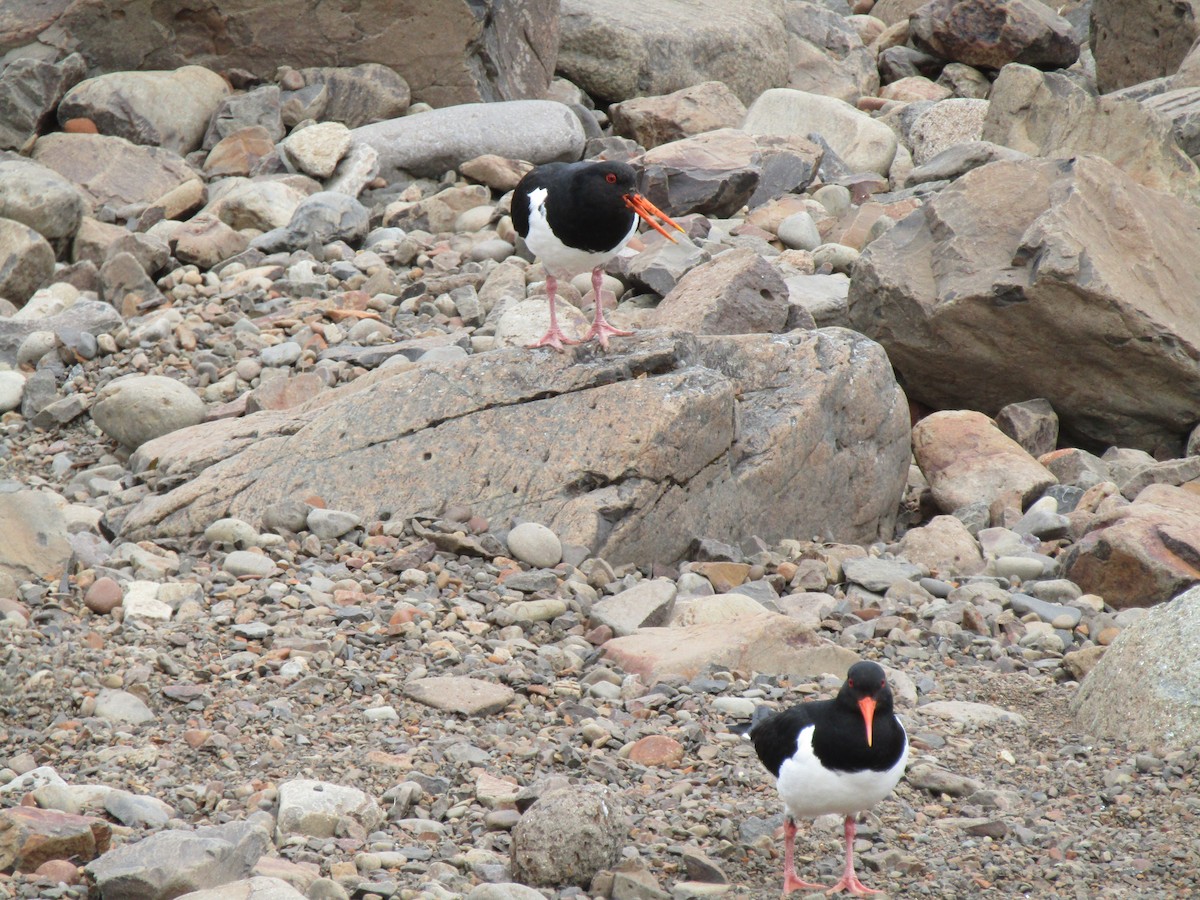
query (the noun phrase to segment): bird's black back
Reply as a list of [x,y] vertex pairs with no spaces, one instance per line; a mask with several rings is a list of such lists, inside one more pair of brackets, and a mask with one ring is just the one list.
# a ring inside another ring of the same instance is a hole
[[[545,208],[548,225],[561,242],[570,247],[591,252],[604,252],[616,247],[629,232],[636,215],[625,203],[624,195],[636,192],[636,175],[627,164],[612,162],[579,162],[575,163],[551,163],[536,167],[523,177],[514,192],[511,213],[514,228],[523,238],[529,236],[529,196],[540,187],[548,191]],[[610,174],[617,176],[612,184],[605,178]]]

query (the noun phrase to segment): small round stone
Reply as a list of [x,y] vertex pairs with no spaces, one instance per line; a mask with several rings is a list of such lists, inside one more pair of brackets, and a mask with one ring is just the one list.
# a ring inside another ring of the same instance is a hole
[[562,547],[560,539],[547,527],[538,523],[526,522],[518,525],[509,532],[507,543],[510,551],[517,560],[538,568],[550,568],[557,565],[562,560]]
[[84,602],[88,609],[99,615],[107,615],[117,606],[121,604],[123,597],[123,590],[116,580],[106,575],[97,579],[86,591],[84,597]]

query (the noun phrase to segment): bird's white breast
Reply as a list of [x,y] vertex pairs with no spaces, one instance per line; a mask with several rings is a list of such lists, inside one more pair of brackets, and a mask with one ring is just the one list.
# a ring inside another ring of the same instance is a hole
[[569,247],[555,236],[547,221],[546,204],[547,188],[537,188],[529,193],[529,226],[525,241],[530,250],[538,257],[549,272],[557,277],[568,278],[603,265],[624,247],[637,228],[637,220],[635,216],[629,231],[616,247],[608,251],[592,252]]
[[812,748],[813,726],[801,730],[797,737],[797,752],[780,766],[777,784],[778,791],[789,813],[795,818],[811,818],[832,813],[847,815],[866,810],[889,795],[903,775],[908,755],[907,742],[903,753],[895,765],[885,771],[865,770],[858,772],[840,772],[826,769],[821,765]]

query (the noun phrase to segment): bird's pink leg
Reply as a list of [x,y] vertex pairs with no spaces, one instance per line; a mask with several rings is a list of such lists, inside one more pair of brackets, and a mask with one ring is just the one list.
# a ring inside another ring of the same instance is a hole
[[548,346],[559,352],[563,352],[563,344],[578,344],[582,341],[568,338],[557,323],[556,308],[556,292],[557,282],[554,276],[547,274],[546,286],[549,300],[550,318],[550,325],[545,335],[533,344],[527,345],[527,349],[531,349]]
[[632,331],[619,330],[606,321],[603,314],[603,306],[601,289],[603,282],[603,272],[599,266],[593,269],[592,278],[594,301],[594,318],[592,324],[581,340],[585,342],[594,337],[597,338],[602,348],[608,350],[608,336],[631,336]]
[[824,885],[816,884],[803,881],[796,876],[794,868],[794,841],[797,829],[794,821],[790,815],[785,818],[784,831],[785,844],[784,867],[784,887],[783,892],[785,896],[794,890],[824,890]]
[[841,878],[827,893],[832,894],[843,890],[857,896],[862,896],[885,893],[880,890],[869,889],[859,881],[854,871],[853,856],[853,847],[856,831],[856,819],[854,815],[848,815],[845,819],[845,830],[846,852],[845,867]]

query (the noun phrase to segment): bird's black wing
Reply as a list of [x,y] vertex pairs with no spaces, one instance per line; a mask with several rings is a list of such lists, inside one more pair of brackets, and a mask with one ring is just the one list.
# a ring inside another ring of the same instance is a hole
[[796,706],[766,718],[752,727],[749,733],[759,759],[770,773],[777,777],[781,766],[785,760],[795,754],[797,747],[797,737],[804,728],[814,725],[833,701],[814,701]]

